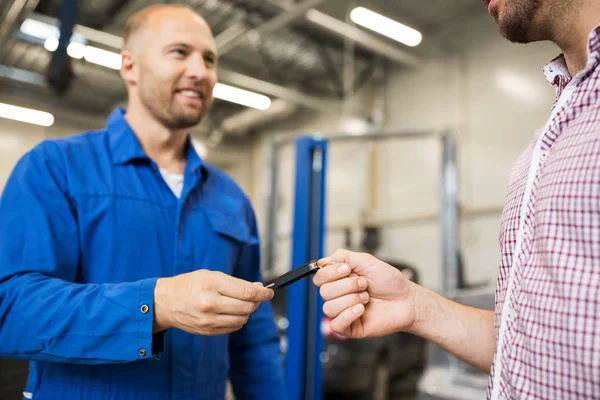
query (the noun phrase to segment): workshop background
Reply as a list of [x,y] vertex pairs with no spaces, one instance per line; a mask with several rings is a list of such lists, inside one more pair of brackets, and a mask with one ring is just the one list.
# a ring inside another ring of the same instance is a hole
[[[335,133],[357,138],[328,144],[325,254],[343,246],[361,250],[369,239],[377,257],[404,262],[417,272],[420,284],[441,292],[443,285],[440,215],[441,142],[435,137],[403,139],[361,140],[365,132],[413,132],[430,131],[450,134],[456,139],[459,210],[459,254],[463,288],[476,287],[492,293],[499,261],[498,231],[509,169],[535,132],[546,122],[555,91],[545,80],[542,67],[559,53],[550,43],[512,44],[501,37],[481,0],[363,0],[192,0],[184,2],[202,13],[213,30],[221,57],[218,67],[222,90],[206,120],[191,132],[201,156],[232,176],[246,192],[256,209],[264,246],[272,197],[270,191],[274,164],[277,168],[275,256],[262,256],[266,277],[274,277],[290,269],[295,163],[293,142],[284,146],[276,163],[270,158],[272,141],[307,135],[326,136]],[[0,189],[19,158],[40,141],[102,127],[112,108],[126,103],[126,92],[118,72],[118,55],[125,21],[133,13],[152,2],[139,0],[71,1],[78,4],[68,72],[51,73],[50,62],[56,47],[63,0],[7,0],[0,2],[0,162]],[[409,45],[367,28],[356,8],[368,9],[418,31],[408,30]],[[25,370],[21,363],[0,361],[0,399],[13,399]],[[15,112],[9,105],[50,113],[31,116],[28,111]],[[229,87],[244,89],[253,93],[229,93]]]

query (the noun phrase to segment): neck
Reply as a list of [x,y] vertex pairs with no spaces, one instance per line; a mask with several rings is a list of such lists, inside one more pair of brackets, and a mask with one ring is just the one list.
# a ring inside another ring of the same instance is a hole
[[559,46],[564,56],[569,72],[572,77],[585,68],[588,56],[587,52],[589,35],[600,23],[600,3],[595,1],[583,1],[581,5],[573,12],[572,17],[565,20],[561,24],[557,24],[552,40],[555,44]]
[[155,161],[159,167],[174,173],[182,174],[184,172],[186,163],[186,154],[185,149],[187,137],[187,132],[184,130],[171,130],[163,125],[153,117],[143,105],[130,99],[125,117],[139,141],[142,148],[148,157]]

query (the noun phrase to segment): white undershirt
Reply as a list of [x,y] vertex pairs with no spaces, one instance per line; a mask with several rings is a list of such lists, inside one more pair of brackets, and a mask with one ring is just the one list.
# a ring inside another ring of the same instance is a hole
[[184,175],[180,174],[172,173],[166,170],[161,168],[160,172],[164,180],[169,187],[177,198],[180,198],[183,187],[184,179]]

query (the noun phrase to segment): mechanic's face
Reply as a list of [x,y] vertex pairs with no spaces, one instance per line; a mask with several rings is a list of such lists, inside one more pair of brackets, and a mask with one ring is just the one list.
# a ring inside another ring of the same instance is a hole
[[[552,9],[552,3],[556,0],[483,0],[489,11],[496,21],[500,31],[503,36],[512,42],[525,43],[546,39],[547,28],[545,19],[546,11]],[[558,0],[567,2],[570,0]]]
[[154,15],[148,23],[148,28],[139,59],[138,89],[141,102],[162,124],[171,129],[186,129],[197,125],[202,119],[213,101],[212,92],[217,80],[216,66],[217,62],[216,50],[212,33],[204,20],[189,10],[181,9],[162,11],[157,19]]

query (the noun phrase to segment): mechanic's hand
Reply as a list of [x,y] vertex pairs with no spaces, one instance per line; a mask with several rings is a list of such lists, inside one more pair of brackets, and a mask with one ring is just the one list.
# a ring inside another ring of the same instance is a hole
[[154,320],[153,333],[172,327],[178,328],[192,334],[198,334],[211,336],[230,333],[241,329],[248,320],[250,314],[256,310],[261,302],[269,301],[274,295],[273,290],[265,288],[261,283],[253,283],[218,272],[205,270],[200,270],[168,278],[158,279],[155,287]]
[[320,287],[320,293],[325,301],[323,308],[325,315],[332,318],[331,327],[338,334],[351,338],[361,338],[387,335],[396,332],[410,329],[415,320],[415,289],[417,285],[410,281],[397,269],[366,253],[358,253],[340,249],[335,252],[329,257],[319,260],[318,264],[324,267],[317,272],[313,278],[313,282]]

